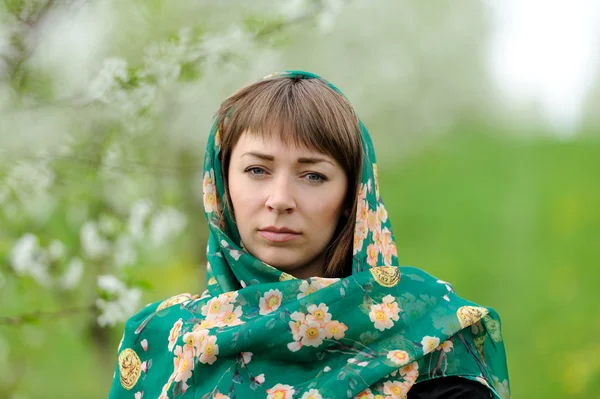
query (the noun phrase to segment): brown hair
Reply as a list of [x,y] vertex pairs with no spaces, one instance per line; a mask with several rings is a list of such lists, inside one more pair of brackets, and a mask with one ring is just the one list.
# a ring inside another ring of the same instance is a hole
[[363,158],[363,153],[358,122],[352,106],[343,95],[339,94],[320,79],[279,76],[254,83],[241,89],[223,102],[217,114],[220,123],[221,159],[226,196],[224,200],[226,206],[232,211],[229,200],[227,177],[231,153],[243,132],[249,131],[264,138],[270,138],[274,134],[278,134],[283,143],[306,147],[331,156],[342,166],[348,179],[348,189],[343,212],[332,240],[326,249],[324,277],[342,277],[351,273],[357,191],[360,183]]

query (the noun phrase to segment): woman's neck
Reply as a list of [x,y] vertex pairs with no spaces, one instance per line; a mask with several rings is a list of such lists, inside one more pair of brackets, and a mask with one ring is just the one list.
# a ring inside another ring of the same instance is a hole
[[311,277],[322,277],[325,261],[325,254],[321,254],[321,255],[313,260],[309,263],[287,272],[293,276],[298,279],[307,279]]

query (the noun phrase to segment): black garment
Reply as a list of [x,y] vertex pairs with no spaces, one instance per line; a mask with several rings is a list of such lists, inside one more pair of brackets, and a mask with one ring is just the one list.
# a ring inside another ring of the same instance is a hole
[[474,381],[459,377],[441,377],[417,383],[408,391],[408,399],[487,399],[492,398],[491,391],[484,385]]

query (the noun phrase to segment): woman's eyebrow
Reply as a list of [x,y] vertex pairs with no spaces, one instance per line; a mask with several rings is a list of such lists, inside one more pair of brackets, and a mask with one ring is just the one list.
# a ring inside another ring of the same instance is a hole
[[324,158],[312,157],[301,157],[303,158],[298,158],[298,163],[303,164],[313,164],[325,162],[328,163],[333,164],[332,162]]
[[244,156],[250,156],[265,160],[269,161],[273,161],[274,160],[274,156],[266,154],[255,152],[247,152],[241,155]]

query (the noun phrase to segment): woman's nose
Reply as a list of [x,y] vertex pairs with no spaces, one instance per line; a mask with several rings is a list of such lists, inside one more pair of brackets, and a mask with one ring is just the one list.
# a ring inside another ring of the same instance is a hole
[[269,210],[280,213],[291,212],[296,206],[292,189],[292,183],[284,179],[275,179],[272,185],[269,189],[268,197],[265,204]]

